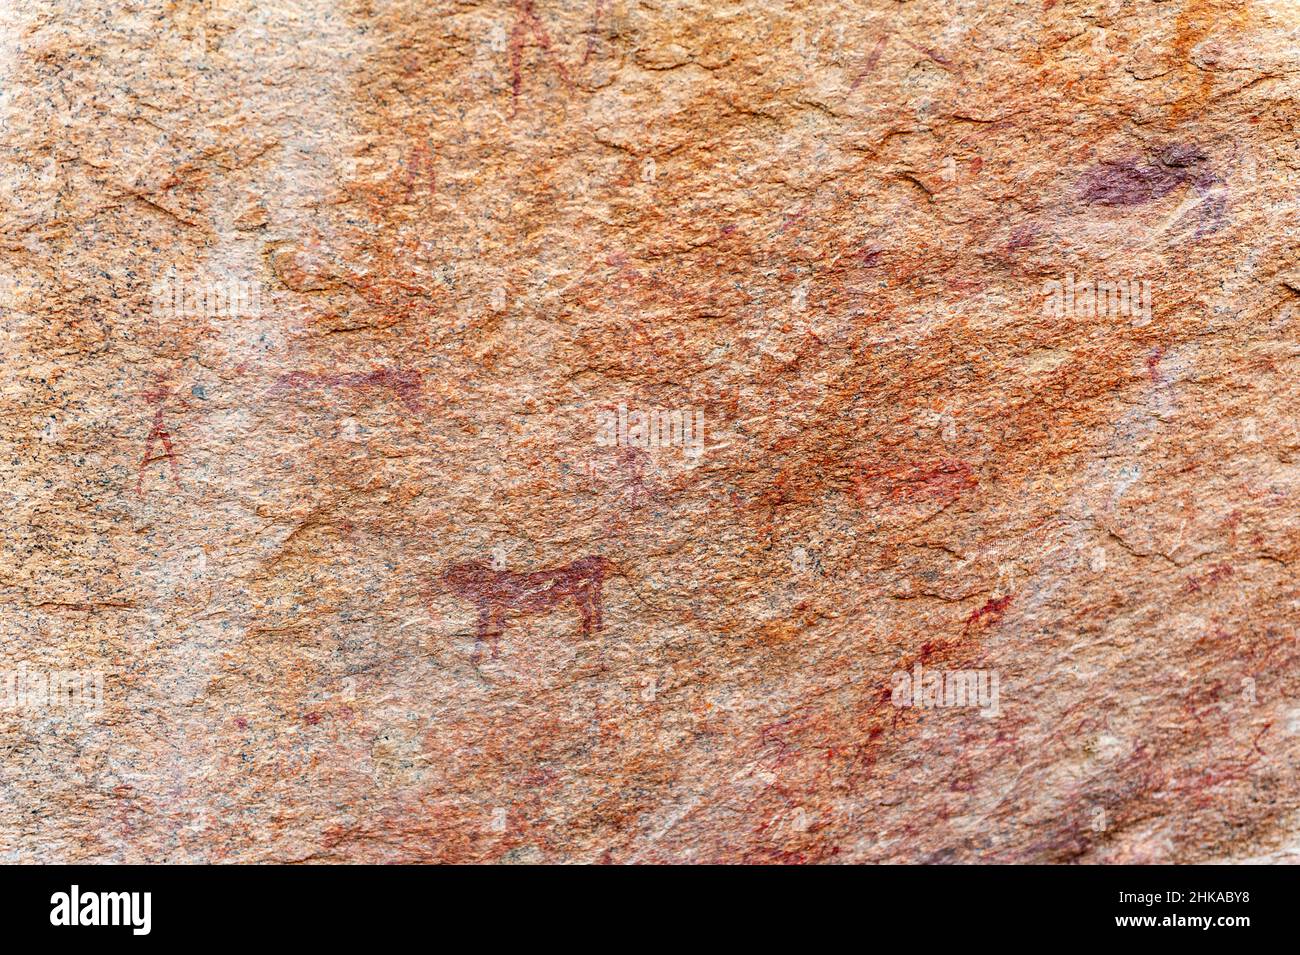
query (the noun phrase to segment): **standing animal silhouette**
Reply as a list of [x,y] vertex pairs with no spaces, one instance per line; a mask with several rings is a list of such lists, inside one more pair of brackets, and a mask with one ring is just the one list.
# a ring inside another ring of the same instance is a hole
[[474,604],[478,611],[475,649],[471,661],[476,664],[480,661],[483,642],[490,642],[492,659],[497,659],[499,641],[509,611],[537,613],[552,609],[569,599],[574,600],[581,617],[581,633],[585,638],[603,630],[602,605],[602,587],[611,565],[605,557],[593,556],[579,559],[558,568],[528,572],[497,570],[479,561],[452,565],[442,573],[442,580],[448,591]]

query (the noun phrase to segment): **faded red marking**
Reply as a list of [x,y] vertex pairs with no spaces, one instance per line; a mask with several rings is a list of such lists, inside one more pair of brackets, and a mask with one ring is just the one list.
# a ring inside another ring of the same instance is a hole
[[414,147],[411,157],[407,164],[407,189],[408,199],[419,188],[426,187],[430,191],[436,190],[436,175],[433,156],[427,144],[421,143]]
[[1164,349],[1161,347],[1155,347],[1151,352],[1146,360],[1146,364],[1150,378],[1154,382],[1159,382],[1159,375],[1157,367],[1164,355]]
[[779,233],[784,233],[789,227],[805,218],[807,211],[806,205],[799,210],[799,211],[792,215],[787,216],[778,230]]
[[974,611],[967,619],[963,628],[963,633],[967,632],[970,628],[982,619],[987,618],[989,623],[995,623],[1002,617],[1012,600],[1012,595],[1008,594],[1000,598],[990,599],[986,604]]
[[861,250],[858,254],[862,261],[863,267],[868,268],[874,268],[879,264],[883,251],[879,246],[874,244]]
[[887,42],[889,34],[885,33],[878,38],[874,47],[868,56],[863,68],[854,79],[850,86],[850,92],[854,92],[874,68],[879,60]]
[[633,508],[639,508],[654,496],[651,483],[647,481],[645,471],[650,459],[649,453],[645,449],[630,447],[620,447],[615,450],[613,463],[619,470],[620,474],[612,479],[606,476],[606,466],[610,461],[598,459],[584,461],[580,467],[581,472],[587,475],[593,483],[598,482],[609,483],[613,480],[619,481],[621,488],[621,494]]
[[1268,731],[1272,724],[1270,721],[1251,741],[1251,749],[1256,753],[1247,759],[1225,760],[1220,762],[1213,768],[1207,767],[1202,770],[1201,775],[1172,781],[1168,788],[1180,792],[1188,792],[1194,795],[1198,805],[1206,805],[1209,801],[1209,794],[1205,791],[1226,782],[1242,782],[1248,780],[1248,775],[1260,758],[1267,754],[1258,746],[1259,741]]
[[[163,460],[168,460],[174,483],[179,485],[179,473],[170,433],[165,426],[163,414],[166,403],[173,394],[172,389],[164,387],[166,375],[155,371],[154,375],[156,388],[141,393],[148,403],[155,406],[152,428],[145,442],[144,455],[138,467],[137,480],[137,496],[142,496],[143,473],[148,465]],[[162,445],[163,451],[162,455],[151,455],[152,450],[157,442]],[[182,398],[177,398],[178,403],[184,408],[188,408],[188,403]]]
[[[893,750],[892,741],[925,719],[917,708],[893,706],[890,678],[882,674],[883,682],[875,687],[863,686],[846,706],[839,696],[846,686],[826,688],[816,695],[829,697],[829,704],[812,699],[801,702],[794,710],[760,726],[755,743],[757,763],[774,776],[755,797],[747,811],[764,801],[785,803],[801,789],[810,793],[826,792],[833,785],[857,786],[877,773],[877,764]],[[981,666],[970,642],[956,637],[929,640],[895,664],[894,670],[910,671],[917,662],[949,669]],[[1014,737],[1004,725],[1000,743],[1014,742]]]
[[341,824],[335,824],[324,829],[322,836],[322,844],[325,849],[332,849],[342,844],[346,837],[351,834],[352,830],[345,829]]
[[1242,519],[1242,515],[1240,509],[1234,509],[1229,516],[1223,523],[1229,529],[1230,541],[1230,549],[1235,549],[1237,545],[1238,531]]
[[113,788],[113,792],[118,808],[114,814],[118,830],[123,837],[132,837],[137,831],[136,821],[147,815],[140,804],[142,797],[135,788],[128,784],[123,784]]
[[562,62],[553,56],[549,35],[534,10],[534,0],[516,0],[517,18],[511,34],[509,44],[512,98],[512,117],[517,109],[517,102],[522,86],[522,61],[525,42],[525,33],[531,31],[535,43],[553,64],[567,87],[570,83],[567,71]]
[[869,468],[854,479],[856,497],[863,504],[872,489],[882,490],[893,504],[902,504],[928,500],[951,501],[979,484],[969,465],[958,461],[947,460],[927,465],[910,464],[884,468]]
[[922,47],[903,37],[903,42],[915,50],[924,54],[933,61],[951,72],[960,74],[960,69],[948,59],[930,48]]
[[1234,569],[1228,564],[1221,564],[1214,567],[1203,577],[1190,576],[1185,586],[1186,593],[1197,593],[1201,591],[1203,586],[1210,587],[1231,577]]
[[291,390],[299,391],[309,387],[345,388],[354,389],[376,388],[389,390],[395,393],[411,411],[420,411],[423,407],[421,396],[423,385],[423,377],[419,371],[411,369],[382,368],[367,372],[336,374],[317,374],[302,372],[293,372],[282,376],[273,384],[267,393],[278,394]]
[[1006,247],[1008,253],[1012,253],[1032,245],[1036,240],[1040,230],[1037,225],[1031,224],[1017,228],[1012,233]]
[[474,604],[478,610],[476,641],[472,662],[477,663],[481,657],[481,646],[485,640],[490,643],[492,658],[497,659],[499,640],[505,625],[507,611],[538,613],[554,608],[567,599],[573,600],[581,616],[581,633],[585,638],[603,630],[602,587],[612,565],[605,557],[595,556],[578,559],[562,567],[532,572],[496,571],[480,561],[450,566],[442,575],[442,581],[448,591]]
[[645,470],[650,458],[649,453],[643,449],[627,447],[619,449],[618,458],[624,474],[623,493],[633,508],[642,506],[650,497],[650,491],[645,479]]
[[1259,741],[1266,735],[1274,722],[1270,721],[1263,726],[1260,732],[1252,741],[1252,748],[1262,756],[1266,754],[1259,745]]
[[592,22],[588,37],[587,47],[581,64],[586,65],[594,52],[601,14],[605,7],[608,0],[595,0],[593,7]]

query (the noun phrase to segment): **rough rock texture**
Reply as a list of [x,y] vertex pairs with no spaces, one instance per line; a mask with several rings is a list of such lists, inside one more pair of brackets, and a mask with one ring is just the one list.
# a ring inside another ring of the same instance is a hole
[[[102,706],[11,705],[0,714],[0,853],[19,861],[1040,862],[1286,861],[1300,854],[1300,645],[1296,192],[1300,17],[1294,2],[938,0],[727,4],[713,0],[174,0],[11,0],[0,5],[0,489],[0,670],[100,674]],[[982,705],[924,705],[927,680],[973,673]],[[638,447],[638,411],[686,412],[663,425],[667,446]],[[211,308],[213,283],[234,283],[245,307]],[[166,288],[208,289],[207,307]]]

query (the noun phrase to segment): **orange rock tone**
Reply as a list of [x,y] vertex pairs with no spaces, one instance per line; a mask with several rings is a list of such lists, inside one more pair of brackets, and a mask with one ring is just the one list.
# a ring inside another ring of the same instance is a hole
[[1282,2],[896,4],[601,0],[223,0],[199,5],[48,1],[0,11],[0,469],[6,506],[0,509],[0,849],[11,862],[1287,862],[1300,855],[1299,390],[1295,4]]

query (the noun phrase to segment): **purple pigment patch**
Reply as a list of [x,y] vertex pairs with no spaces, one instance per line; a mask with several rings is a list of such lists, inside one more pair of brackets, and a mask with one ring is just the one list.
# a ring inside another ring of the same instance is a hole
[[1198,168],[1206,162],[1206,153],[1194,143],[1166,145],[1150,162],[1132,156],[1103,162],[1084,176],[1082,181],[1081,196],[1089,204],[1112,205],[1139,205],[1163,197],[1180,185],[1188,183],[1202,183],[1210,173]]
[[1085,173],[1080,182],[1080,196],[1086,204],[1109,206],[1133,206],[1145,204],[1166,196],[1181,185],[1192,185],[1203,198],[1198,214],[1197,237],[1216,231],[1225,224],[1227,200],[1224,180],[1209,169],[1207,153],[1196,143],[1174,143],[1153,151],[1148,161],[1136,156],[1104,161]]

